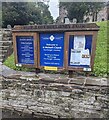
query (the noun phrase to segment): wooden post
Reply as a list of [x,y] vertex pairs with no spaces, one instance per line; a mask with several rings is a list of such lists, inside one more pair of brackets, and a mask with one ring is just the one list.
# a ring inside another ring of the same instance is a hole
[[90,76],[90,72],[86,72],[86,77],[89,77]]
[[70,70],[68,71],[69,77],[69,78],[73,78],[74,76],[73,72],[74,74],[74,71]]
[[38,68],[34,69],[37,70],[35,72],[36,74],[40,73],[40,69]]

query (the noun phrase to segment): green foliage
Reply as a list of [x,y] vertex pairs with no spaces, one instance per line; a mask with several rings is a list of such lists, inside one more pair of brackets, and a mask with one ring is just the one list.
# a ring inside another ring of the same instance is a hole
[[55,21],[55,23],[58,23],[59,19],[59,17],[57,17]]
[[40,11],[42,18],[42,23],[45,24],[52,24],[53,22],[53,17],[51,15],[50,11],[48,10],[49,6],[45,5],[43,2],[39,2],[38,4],[38,8]]
[[[86,3],[79,3],[73,2],[75,3],[69,3],[71,4],[67,3],[66,6],[66,8],[68,12],[68,17],[70,20],[74,20],[72,19],[75,18],[77,19],[77,22],[83,22],[83,18],[86,12],[87,8],[85,4]],[[64,2],[64,4],[65,4],[65,3]]]
[[3,2],[2,5],[2,13],[3,27],[5,27],[9,24],[13,27],[15,25],[25,25],[23,24],[27,25],[29,22],[30,21],[32,20],[33,22],[36,21],[36,23],[41,23],[41,16],[39,12],[35,7],[35,3],[19,2]]
[[7,59],[3,64],[7,66],[12,69],[20,71],[30,71],[28,72],[33,71],[35,70],[35,69],[23,67],[17,67],[15,64],[14,58],[14,54],[12,54],[12,55],[7,58]]
[[[48,6],[43,3],[42,2],[40,6],[38,2],[37,4],[34,2],[3,2],[2,5],[2,19],[3,23],[2,26],[5,27],[9,24],[13,27],[15,25],[21,25],[36,24],[40,24],[44,23],[48,24],[49,23],[53,23],[53,18],[50,13],[48,9]],[[43,7],[43,14],[42,16],[41,10]],[[41,6],[42,5],[44,6]]]
[[104,5],[104,3],[102,2],[97,3],[99,2],[95,3],[97,2],[70,2],[72,3],[66,2],[60,2],[60,5],[58,6],[63,7],[67,10],[67,16],[71,22],[75,17],[77,20],[77,22],[83,22],[83,19],[85,15],[90,15],[91,13],[93,17],[93,21],[97,19],[94,18],[97,17],[98,10],[99,12]]
[[103,22],[98,22],[97,25],[100,26],[100,31],[98,32],[97,43],[96,54],[95,58],[94,71],[93,73],[98,76],[106,76],[107,74],[108,72],[109,74],[109,69],[107,69],[107,63],[108,65],[107,61],[108,63],[107,58],[108,55],[109,57],[109,53],[107,53],[107,42],[108,38],[107,37],[107,33],[108,31],[106,30],[109,30],[109,21],[105,21]]

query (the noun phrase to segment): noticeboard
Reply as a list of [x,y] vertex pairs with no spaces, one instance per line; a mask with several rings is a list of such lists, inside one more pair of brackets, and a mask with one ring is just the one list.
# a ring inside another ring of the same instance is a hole
[[77,67],[81,67],[90,68],[91,53],[92,39],[92,35],[77,36],[75,35],[72,36],[71,34],[69,37],[69,56],[68,61],[69,59],[68,64],[70,66]]
[[34,40],[33,36],[16,36],[17,44],[17,49],[18,63],[21,64],[34,64]]
[[94,32],[70,32],[66,34],[68,35],[67,36],[66,38],[68,39],[67,46],[68,55],[67,64],[67,69],[71,70],[75,70],[73,71],[77,70],[88,71],[92,71],[93,67],[94,59],[93,60],[94,56],[96,41],[94,40],[95,38],[96,37]]
[[94,60],[95,56],[97,35],[99,28],[95,23],[89,23],[85,24],[74,24],[54,25],[33,25],[15,26],[13,29],[13,39],[14,51],[15,61],[16,65],[22,66],[26,66],[40,69],[43,68],[46,70],[55,70],[55,71],[59,70],[78,71],[92,71],[94,66]]
[[62,68],[64,65],[64,33],[41,33],[40,36],[40,46],[39,44],[40,48],[40,66],[44,67],[46,66],[57,67]]
[[13,38],[16,40],[13,41],[14,45],[15,53],[14,51],[15,55],[15,60],[16,66],[20,66],[25,65],[23,66],[37,67],[37,54],[36,56],[37,50],[37,43],[36,34],[34,33],[16,33],[18,34],[13,34]]

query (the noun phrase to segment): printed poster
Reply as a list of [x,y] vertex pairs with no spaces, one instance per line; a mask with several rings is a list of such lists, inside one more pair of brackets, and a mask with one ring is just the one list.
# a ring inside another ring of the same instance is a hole
[[85,36],[74,36],[74,49],[85,49]]
[[78,50],[71,49],[71,53],[70,64],[73,65],[80,65],[80,62],[81,52],[82,51]]
[[16,37],[17,41],[17,49],[18,63],[23,64],[34,64],[34,40],[33,36],[18,36]]
[[90,54],[88,49],[84,50],[82,50],[81,53],[81,65],[90,65]]
[[70,61],[70,65],[90,65],[90,54],[89,49],[85,49],[85,42],[86,44],[85,36],[74,36],[74,49],[71,49]]
[[71,49],[71,56],[70,61],[70,65],[90,65],[90,57],[89,50],[88,49],[84,50],[77,50]]

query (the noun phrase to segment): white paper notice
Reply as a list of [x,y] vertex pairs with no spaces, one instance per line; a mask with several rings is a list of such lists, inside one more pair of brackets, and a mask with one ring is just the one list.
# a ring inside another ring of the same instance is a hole
[[71,49],[71,54],[70,61],[70,65],[80,65],[80,62],[81,58],[80,60],[81,55],[81,51],[79,50],[77,50]]
[[89,65],[90,67],[90,59],[91,57],[90,56],[89,49],[85,49],[86,39],[85,41],[85,36],[74,36],[74,49],[71,49],[70,61],[70,65]]
[[90,65],[90,56],[89,49],[85,49],[87,50],[82,50],[81,53],[81,65]]
[[82,49],[80,50],[85,49],[85,36],[74,36],[74,49]]
[[77,50],[71,49],[71,54],[70,61],[70,65],[90,65],[90,57],[89,50],[88,49],[84,50]]

